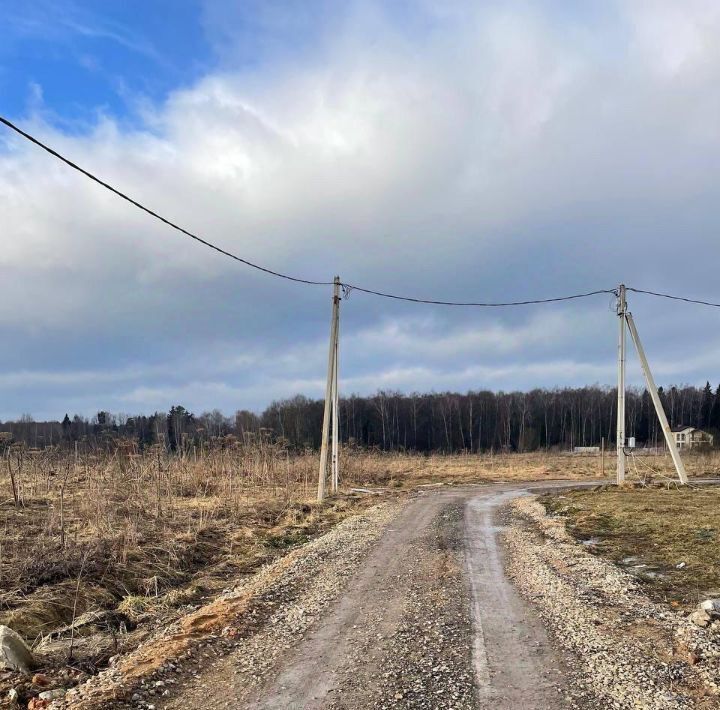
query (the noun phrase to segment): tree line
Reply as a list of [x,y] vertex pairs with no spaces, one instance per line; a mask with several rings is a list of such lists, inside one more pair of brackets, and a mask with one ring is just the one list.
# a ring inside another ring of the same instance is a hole
[[[615,438],[617,397],[614,387],[589,386],[580,388],[536,389],[526,392],[495,392],[486,390],[457,393],[406,394],[382,390],[371,396],[352,396],[340,399],[340,424],[342,443],[391,451],[446,452],[503,450],[520,452],[600,445],[602,438],[610,447]],[[324,401],[298,396],[274,402],[260,414],[240,409],[231,418],[216,410],[196,415],[179,405],[148,416],[115,415],[101,410],[93,418],[66,415],[59,421],[34,421],[28,414],[15,421],[0,422],[0,443],[19,442],[28,447],[73,446],[77,441],[91,447],[116,446],[120,441],[141,449],[160,444],[172,452],[213,443],[227,444],[255,437],[267,437],[285,442],[290,449],[316,449],[320,445]],[[720,385],[714,391],[708,381],[705,387],[672,386],[659,392],[671,426],[690,425],[709,431],[720,444]],[[658,446],[664,442],[648,391],[629,388],[626,399],[627,435],[635,437],[639,445]]]

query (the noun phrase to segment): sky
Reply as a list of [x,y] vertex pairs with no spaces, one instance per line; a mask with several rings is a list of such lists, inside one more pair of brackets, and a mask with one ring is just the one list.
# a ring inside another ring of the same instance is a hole
[[[626,285],[719,302],[720,150],[720,5],[714,0],[530,1],[398,0],[119,1],[0,1],[0,113],[150,207],[216,244],[269,268],[318,281],[341,280],[372,289],[437,300],[502,301],[552,297]],[[272,401],[298,394],[323,396],[330,317],[330,288],[279,281],[221,256],[158,223],[0,126],[0,420],[30,414],[38,419],[97,412],[150,413],[180,403],[192,411],[262,409]],[[448,308],[392,301],[354,291],[341,304],[340,384],[342,392],[507,390],[615,383],[617,326],[612,295],[511,309]],[[717,384],[720,379],[720,310],[630,293],[629,304],[659,384]],[[636,357],[630,353],[629,382],[643,382]]]

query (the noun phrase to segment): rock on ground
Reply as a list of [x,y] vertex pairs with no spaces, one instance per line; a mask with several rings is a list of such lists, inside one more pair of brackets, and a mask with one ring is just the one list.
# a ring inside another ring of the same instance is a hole
[[34,661],[33,654],[20,635],[7,626],[0,625],[0,666],[4,669],[30,673],[34,665]]

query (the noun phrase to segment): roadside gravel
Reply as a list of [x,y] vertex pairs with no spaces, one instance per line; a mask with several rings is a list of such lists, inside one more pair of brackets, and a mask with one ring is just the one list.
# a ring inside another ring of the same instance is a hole
[[720,708],[720,640],[716,632],[698,628],[681,615],[650,601],[633,578],[615,566],[586,552],[566,531],[562,520],[548,517],[544,508],[533,498],[521,498],[511,504],[510,524],[504,535],[508,573],[523,596],[532,603],[562,647],[571,652],[573,680],[601,708],[661,710],[676,708]]

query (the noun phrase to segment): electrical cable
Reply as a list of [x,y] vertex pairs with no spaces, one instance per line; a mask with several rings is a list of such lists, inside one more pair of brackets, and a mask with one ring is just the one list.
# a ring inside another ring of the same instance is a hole
[[709,302],[707,301],[678,296],[646,290],[634,288],[627,286],[626,290],[641,294],[643,294],[674,300],[696,304],[704,305],[714,307],[720,307],[720,303]]
[[[288,275],[259,265],[236,255],[189,231],[157,213],[82,167],[22,129],[4,117],[0,116],[1,123],[67,165],[136,207],[181,233],[221,254],[262,272],[291,281],[311,285],[333,285],[333,282],[312,280]],[[577,299],[604,293],[614,293],[614,290],[600,290],[587,293],[551,298],[502,303],[478,302],[456,302],[416,298],[381,292],[346,283],[341,282],[346,297],[352,289],[365,293],[395,300],[436,305],[449,306],[501,307],[539,304]]]
[[600,294],[616,293],[615,289],[605,289],[566,296],[510,302],[461,302],[434,300],[424,299],[399,295],[376,291],[358,286],[349,284],[342,284],[354,290],[385,298],[416,303],[447,306],[503,307],[530,305],[572,300],[588,297]]
[[0,116],[0,122],[20,135],[44,150],[67,165],[136,207],[174,229],[209,248],[225,256],[258,270],[277,277],[291,281],[311,285],[333,285],[333,282],[317,281],[296,277],[267,268],[240,257],[216,245],[178,225],[132,198],[78,165],[17,126],[4,117]]
[[[175,230],[222,255],[262,272],[286,280],[307,285],[322,286],[334,285],[332,281],[318,281],[289,275],[260,265],[230,252],[171,221],[103,180],[20,128],[5,117],[0,116],[0,122],[13,131],[67,165],[124,200]],[[351,289],[384,298],[408,302],[444,306],[477,307],[511,307],[567,301],[605,294],[617,294],[617,289],[603,289],[560,297],[503,302],[476,302],[450,301],[412,297],[374,290],[340,281],[346,299]],[[627,287],[627,291],[675,300],[715,307],[720,307],[720,303],[715,303],[645,290]]]

